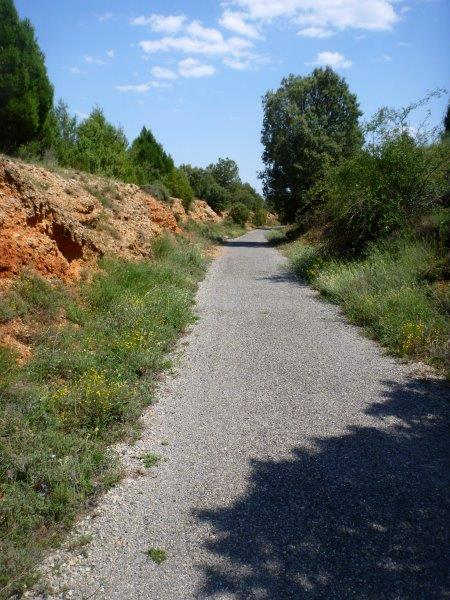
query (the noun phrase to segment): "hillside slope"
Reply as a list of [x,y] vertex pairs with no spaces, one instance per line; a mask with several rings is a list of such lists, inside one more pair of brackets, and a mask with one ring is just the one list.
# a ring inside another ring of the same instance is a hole
[[173,199],[171,206],[162,203],[136,186],[77,171],[60,169],[51,171],[35,165],[24,163],[0,155],[0,278],[8,280],[17,276],[24,267],[32,268],[46,278],[57,277],[64,281],[78,280],[83,268],[94,263],[97,258],[107,254],[127,258],[144,258],[151,255],[151,240],[158,234],[164,231],[179,233],[183,222],[188,218],[201,222],[220,221],[220,217],[204,202],[195,200],[191,210],[187,216],[180,200]]

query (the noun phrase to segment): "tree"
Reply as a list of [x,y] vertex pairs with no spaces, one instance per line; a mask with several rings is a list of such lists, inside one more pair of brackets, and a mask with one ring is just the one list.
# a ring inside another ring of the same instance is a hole
[[100,108],[96,107],[92,111],[88,118],[78,126],[75,149],[74,166],[91,173],[96,173],[129,181],[133,181],[133,172],[127,151],[128,143],[125,135],[121,128],[117,128],[108,122]]
[[41,134],[53,101],[53,88],[48,78],[43,54],[38,46],[32,25],[28,20],[20,20],[12,0],[0,0],[0,149],[9,152],[16,150],[20,145],[34,140]]
[[217,163],[208,165],[207,169],[212,175],[218,184],[230,191],[232,191],[234,187],[240,183],[238,164],[233,160],[229,158],[219,158]]
[[169,174],[174,168],[174,162],[170,155],[167,154],[160,143],[158,143],[151,131],[144,126],[139,135],[134,141],[129,151],[131,161],[135,169],[137,182],[141,185],[146,185],[154,181],[163,175]]
[[190,208],[193,200],[194,194],[189,182],[189,180],[184,170],[174,168],[171,172],[167,174],[162,178],[162,182],[170,191],[173,196],[181,199],[184,207],[187,212]]
[[350,93],[347,83],[328,67],[315,69],[311,75],[304,77],[291,75],[283,80],[278,90],[267,92],[263,100],[264,113],[262,134],[264,170],[261,175],[263,180],[265,196],[269,204],[276,209],[283,221],[292,222],[297,217],[302,215],[309,209],[304,203],[306,191],[321,177],[328,165],[337,163],[344,158],[349,156],[362,145],[363,137],[357,120],[361,114],[356,97]]
[[249,208],[244,204],[240,203],[236,203],[230,206],[228,215],[231,220],[235,223],[241,226],[245,226],[245,224],[249,221],[251,216],[251,212]]
[[193,167],[190,165],[183,165],[179,168],[184,171],[188,177],[191,186],[195,195],[199,198],[207,202],[212,209],[216,211],[223,211],[230,202],[231,198],[230,192],[219,184],[209,170],[204,169],[197,167]]

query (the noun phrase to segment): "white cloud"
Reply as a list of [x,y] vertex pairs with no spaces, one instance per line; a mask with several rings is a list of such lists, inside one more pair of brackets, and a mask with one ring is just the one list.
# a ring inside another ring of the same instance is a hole
[[177,74],[173,71],[167,68],[162,67],[158,66],[154,66],[151,70],[153,77],[160,79],[172,80],[177,79]]
[[215,69],[212,65],[203,64],[196,59],[191,58],[187,58],[179,62],[178,66],[179,72],[182,77],[188,78],[192,77],[197,78],[201,77],[210,76],[215,73]]
[[72,74],[78,75],[83,73],[83,71],[77,67],[76,66],[74,67],[70,67],[69,70]]
[[286,18],[295,23],[301,24],[304,28],[315,27],[326,29],[344,30],[350,28],[373,30],[389,30],[399,20],[394,8],[394,0],[231,0],[231,5],[237,7],[246,14],[248,19],[261,22],[267,22],[276,18]]
[[145,93],[153,86],[152,81],[147,83],[132,85],[122,85],[116,86],[116,89],[121,92],[126,92]]
[[319,52],[316,58],[312,63],[307,63],[307,64],[319,66],[330,66],[334,68],[348,68],[352,65],[352,61],[344,57],[341,53],[329,51]]
[[383,62],[390,62],[392,61],[392,57],[390,55],[386,54],[382,54],[381,57],[380,57]]
[[112,49],[108,49],[106,53],[109,58],[114,58],[115,54],[114,50]]
[[106,64],[104,60],[89,55],[85,55],[84,58],[85,62],[89,64],[94,64],[100,66],[104,65]]
[[304,37],[315,38],[324,38],[329,37],[334,34],[332,31],[325,29],[321,27],[308,27],[300,30],[297,34]]
[[226,10],[223,14],[219,22],[222,27],[240,35],[256,39],[260,37],[260,34],[256,26],[247,22],[245,13]]
[[191,36],[198,39],[213,43],[223,43],[223,38],[221,32],[216,29],[203,27],[199,21],[194,21],[186,27],[186,32]]
[[153,31],[161,33],[173,34],[179,32],[186,21],[186,17],[183,15],[166,15],[153,14],[147,17],[142,15],[131,20],[130,23],[137,26],[149,26]]
[[245,55],[253,44],[249,41],[238,37],[232,37],[226,40],[222,38],[214,41],[185,36],[180,37],[164,37],[158,40],[144,40],[139,43],[140,47],[145,53],[149,53],[173,51],[179,51],[190,54],[219,55],[227,55],[238,56]]

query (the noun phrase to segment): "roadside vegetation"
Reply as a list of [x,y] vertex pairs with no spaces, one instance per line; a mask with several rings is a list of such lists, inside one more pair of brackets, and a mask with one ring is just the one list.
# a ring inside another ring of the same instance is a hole
[[205,271],[207,250],[212,240],[236,233],[235,225],[224,223],[219,226],[195,225],[183,236],[162,235],[153,241],[153,260],[136,262],[112,258],[101,259],[98,272],[85,278],[79,286],[65,287],[59,283],[49,283],[32,272],[24,273],[0,299],[0,322],[4,324],[20,318],[30,332],[27,341],[32,350],[32,358],[22,365],[16,355],[4,346],[0,350],[0,598],[7,598],[31,584],[35,577],[34,569],[45,549],[59,544],[79,511],[90,507],[97,496],[121,478],[120,467],[109,446],[116,441],[135,438],[139,431],[138,419],[144,407],[152,403],[156,373],[171,367],[167,355],[178,335],[194,321],[193,304],[197,283]]
[[[427,104],[443,94],[442,89],[431,93],[423,99],[399,110],[383,107],[364,125],[359,124],[359,110],[356,97],[350,93],[344,80],[328,68],[317,69],[308,77],[291,77],[283,81],[280,90],[266,94],[263,137],[266,167],[263,176],[266,194],[273,209],[278,211],[288,228],[271,233],[271,243],[283,244],[294,271],[320,291],[324,297],[341,305],[350,319],[361,326],[395,355],[423,360],[448,373],[449,307],[449,267],[448,256],[450,211],[449,207],[450,119],[448,109],[442,130],[430,130],[424,122],[420,128],[413,128],[415,112],[426,110]],[[292,120],[288,134],[283,124],[288,117]]]

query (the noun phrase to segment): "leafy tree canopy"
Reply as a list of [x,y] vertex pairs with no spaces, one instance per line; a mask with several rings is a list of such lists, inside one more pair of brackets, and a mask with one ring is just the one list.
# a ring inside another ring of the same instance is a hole
[[35,139],[41,134],[53,101],[53,88],[48,78],[45,64],[44,57],[37,43],[32,25],[28,20],[20,20],[12,0],[0,0],[0,50],[1,54],[0,65],[0,149],[9,152],[13,151],[23,144]]
[[232,191],[234,187],[240,183],[238,164],[230,158],[219,158],[217,162],[208,166],[207,169],[212,175],[218,184],[230,191]]
[[261,175],[264,185],[265,197],[285,221],[293,221],[298,213],[305,209],[304,202],[304,193],[321,176],[328,165],[335,164],[352,153],[362,145],[363,137],[358,122],[361,112],[355,95],[351,94],[345,80],[337,75],[330,67],[315,69],[311,75],[304,77],[291,75],[283,80],[278,90],[268,92],[263,99],[264,116],[262,134],[264,170]]

